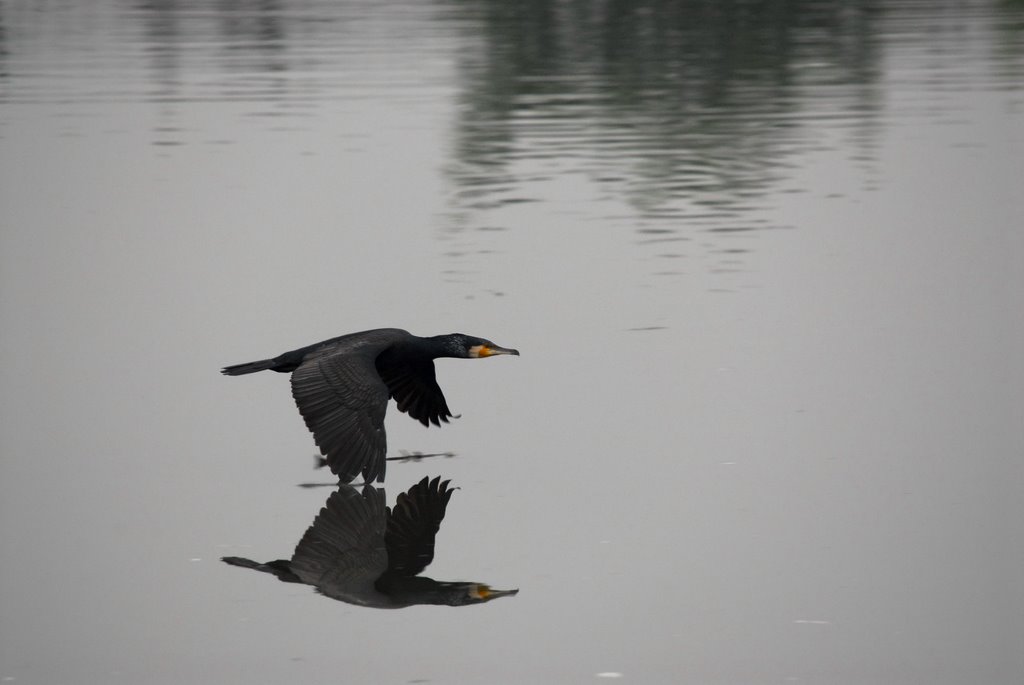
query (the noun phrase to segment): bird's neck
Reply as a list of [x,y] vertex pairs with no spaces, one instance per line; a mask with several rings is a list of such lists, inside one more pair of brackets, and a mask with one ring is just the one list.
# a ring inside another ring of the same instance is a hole
[[431,358],[457,357],[461,356],[449,335],[439,335],[423,338],[423,344],[421,348],[425,355]]

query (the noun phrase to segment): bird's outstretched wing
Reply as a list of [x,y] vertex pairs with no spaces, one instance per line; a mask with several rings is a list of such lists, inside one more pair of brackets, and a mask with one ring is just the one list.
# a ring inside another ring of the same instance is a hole
[[452,417],[441,389],[436,381],[434,362],[429,359],[393,361],[386,351],[379,358],[376,365],[380,376],[386,385],[390,394],[395,400],[399,411],[405,412],[425,426],[432,424],[436,426]]
[[441,482],[439,476],[431,480],[424,478],[406,492],[399,495],[394,506],[389,510],[385,537],[388,554],[388,574],[405,577],[412,577],[423,571],[433,561],[435,539],[452,493],[447,480]]
[[367,483],[383,479],[385,471],[386,437],[384,422],[389,392],[378,374],[371,355],[327,355],[308,357],[291,375],[292,395],[305,422],[332,471],[344,482],[350,482],[361,472]]

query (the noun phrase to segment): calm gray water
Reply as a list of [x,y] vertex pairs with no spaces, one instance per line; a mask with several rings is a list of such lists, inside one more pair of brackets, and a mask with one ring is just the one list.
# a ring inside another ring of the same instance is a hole
[[[1019,2],[585,2],[260,0],[0,1],[0,681],[18,683],[637,683],[1015,684],[1024,681],[1024,313],[1024,6]],[[390,450],[455,454],[388,466],[387,503],[426,475],[451,479],[454,491],[427,576],[520,589],[519,595],[472,607],[383,610],[350,605],[218,560],[221,556],[285,559],[333,490],[328,473],[312,470],[314,448],[280,374],[225,378],[217,370],[342,333],[393,325],[421,334],[466,331],[522,350],[519,358],[438,361],[438,377],[458,422],[429,431],[391,408],[387,421]]]

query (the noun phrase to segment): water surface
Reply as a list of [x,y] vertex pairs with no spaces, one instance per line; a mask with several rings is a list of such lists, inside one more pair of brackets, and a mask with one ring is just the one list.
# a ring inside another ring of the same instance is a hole
[[[1022,541],[1024,209],[1024,10],[1019,3],[402,2],[0,2],[0,552],[0,678],[16,683],[287,682],[591,682],[614,678],[640,683],[1018,683],[1024,675],[1024,547]],[[387,421],[390,451],[454,454],[388,466],[387,503],[425,476],[450,478],[455,490],[429,573],[438,580],[482,580],[520,594],[481,606],[383,611],[335,602],[306,587],[222,564],[218,558],[286,559],[332,489],[295,487],[331,479],[312,469],[314,448],[279,374],[224,378],[217,369],[340,334],[392,325],[426,335],[460,330],[520,349],[521,358],[438,362],[438,378],[459,421],[428,431],[391,408]]]

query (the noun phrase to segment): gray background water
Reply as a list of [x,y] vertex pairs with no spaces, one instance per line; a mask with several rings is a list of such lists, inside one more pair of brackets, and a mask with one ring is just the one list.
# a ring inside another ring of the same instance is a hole
[[[1018,2],[330,2],[326,0],[33,2],[0,0],[0,650],[0,679],[18,683],[298,682],[583,683],[615,678],[638,683],[1020,683],[1024,677],[1024,470],[1024,236],[1024,7]],[[467,331],[522,350],[522,358],[438,362],[438,376],[459,422],[428,431],[392,409],[387,420],[390,450],[451,451],[457,456],[389,467],[388,500],[425,475],[443,475],[457,485],[428,575],[521,588],[519,596],[465,609],[422,607],[393,612],[355,608],[217,561],[221,555],[285,558],[331,490],[295,487],[330,479],[311,469],[313,447],[279,374],[225,379],[217,370],[341,333],[393,325],[421,334]]]

